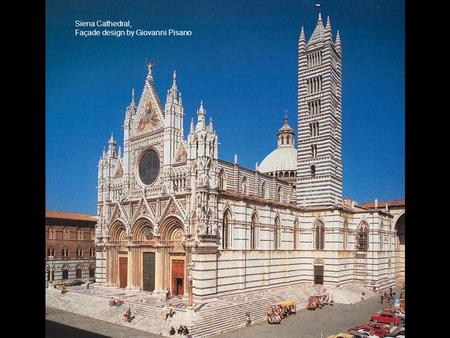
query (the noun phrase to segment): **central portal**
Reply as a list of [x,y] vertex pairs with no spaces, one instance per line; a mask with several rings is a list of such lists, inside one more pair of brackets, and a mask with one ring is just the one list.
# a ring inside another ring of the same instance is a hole
[[127,277],[128,261],[127,257],[119,257],[119,287],[121,288],[125,288],[127,285]]
[[175,296],[182,296],[184,292],[184,260],[172,260],[172,294]]
[[155,287],[155,253],[153,252],[144,252],[143,255],[143,290],[146,291],[154,291]]

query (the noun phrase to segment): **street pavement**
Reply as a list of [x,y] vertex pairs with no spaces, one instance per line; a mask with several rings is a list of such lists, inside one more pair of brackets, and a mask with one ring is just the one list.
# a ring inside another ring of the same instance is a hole
[[351,327],[357,325],[363,325],[368,323],[371,315],[388,305],[379,304],[379,297],[373,297],[352,305],[342,304],[329,305],[312,311],[304,310],[297,311],[296,315],[291,315],[281,321],[281,324],[268,324],[267,322],[259,323],[215,336],[215,338],[266,338],[270,337],[283,338],[325,338],[329,336],[340,332],[344,332]]
[[[266,338],[270,337],[283,338],[324,338],[330,335],[345,331],[352,326],[366,324],[370,320],[370,315],[382,309],[385,305],[379,304],[379,297],[373,297],[351,305],[341,304],[329,305],[313,311],[299,310],[296,314],[282,320],[280,324],[257,323],[247,327],[224,333],[214,338]],[[46,338],[102,338],[106,337],[121,338],[129,337],[134,338],[155,338],[161,336],[76,314],[57,309],[46,307]]]
[[46,307],[46,338],[103,338],[107,337],[120,338],[124,338],[128,337],[133,338],[160,338],[161,336],[104,321],[99,320],[69,312],[54,308]]

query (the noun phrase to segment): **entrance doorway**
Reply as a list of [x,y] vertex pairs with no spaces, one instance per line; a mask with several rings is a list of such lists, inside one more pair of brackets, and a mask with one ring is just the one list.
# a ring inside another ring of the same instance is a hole
[[184,260],[172,260],[172,294],[175,296],[182,296],[184,293]]
[[319,265],[315,265],[314,268],[314,284],[318,284],[322,285],[323,283],[323,277],[324,269],[323,265],[317,266]]
[[155,287],[155,253],[153,252],[144,252],[143,255],[143,290],[146,291],[154,291]]
[[127,285],[127,257],[119,257],[119,287],[121,288],[125,288]]

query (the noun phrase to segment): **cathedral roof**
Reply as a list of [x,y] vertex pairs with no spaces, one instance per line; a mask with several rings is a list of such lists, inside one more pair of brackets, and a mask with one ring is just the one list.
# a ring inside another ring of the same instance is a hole
[[69,212],[60,211],[46,210],[46,218],[68,219],[72,220],[89,221],[95,221],[97,220],[96,215],[90,214],[85,214]]
[[281,171],[297,171],[297,151],[294,145],[294,129],[289,126],[287,118],[287,112],[286,112],[284,124],[278,131],[277,135],[278,141],[278,147],[274,150],[262,161],[257,170],[262,173],[267,173]]
[[281,171],[297,171],[297,150],[292,146],[281,146],[276,149],[269,154],[261,163],[258,167],[258,172],[265,173]]
[[[378,208],[385,208],[385,207],[387,203],[388,207],[404,207],[405,205],[405,200],[392,200],[388,201],[379,201],[377,202],[378,206]],[[361,206],[367,208],[374,208],[375,206],[375,202],[366,202],[361,205]]]
[[308,46],[309,45],[322,40],[324,36],[325,27],[323,25],[322,20],[320,12],[319,14],[318,21],[315,29],[310,38],[308,42]]

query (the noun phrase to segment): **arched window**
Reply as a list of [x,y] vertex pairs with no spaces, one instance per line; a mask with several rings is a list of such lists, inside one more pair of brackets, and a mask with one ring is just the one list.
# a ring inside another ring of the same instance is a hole
[[52,246],[48,248],[48,257],[54,256],[54,249]]
[[221,190],[225,190],[227,189],[226,184],[226,176],[224,170],[222,169],[219,174],[219,189]]
[[257,249],[257,223],[258,225],[257,216],[255,212],[252,216],[251,220],[250,235],[250,249],[252,250]]
[[248,184],[247,179],[245,176],[242,181],[242,194],[247,195],[248,193]]
[[323,250],[324,248],[325,238],[324,224],[320,220],[316,222],[315,227],[315,249],[319,250]]
[[222,232],[222,248],[224,249],[228,249],[230,248],[232,243],[231,242],[232,239],[230,225],[231,227],[231,215],[229,210],[226,210],[223,217]]
[[362,222],[359,227],[357,237],[357,249],[360,251],[366,251],[368,250],[369,240],[369,228],[367,224],[368,223]]
[[315,177],[316,172],[316,168],[315,165],[311,165],[311,176],[314,177]]
[[68,279],[69,271],[67,266],[64,266],[62,269],[62,279],[64,280]]
[[348,242],[348,223],[347,219],[344,220],[343,229],[343,250],[347,250]]
[[292,187],[292,200],[295,201],[296,199],[296,187],[294,184]]
[[261,197],[265,199],[267,198],[266,193],[266,183],[264,180],[261,187]]
[[62,257],[64,258],[68,258],[69,255],[68,248],[64,247],[62,250]]
[[89,277],[91,278],[95,278],[95,269],[94,267],[90,267],[89,270]]
[[76,256],[78,257],[82,257],[83,253],[83,251],[81,247],[78,247],[76,251]]
[[280,225],[280,221],[278,215],[275,219],[274,230],[274,248],[275,250],[280,249],[281,245],[281,240]]
[[405,243],[405,213],[403,213],[398,219],[396,222],[394,227],[396,231],[396,233],[398,237],[399,245],[404,245]]
[[293,242],[294,250],[298,250],[299,248],[299,223],[298,219],[295,219],[294,223],[293,236]]
[[277,189],[276,201],[279,202],[281,202],[281,187],[280,185]]
[[77,279],[81,279],[82,277],[82,270],[81,266],[77,266],[76,271],[76,277]]

